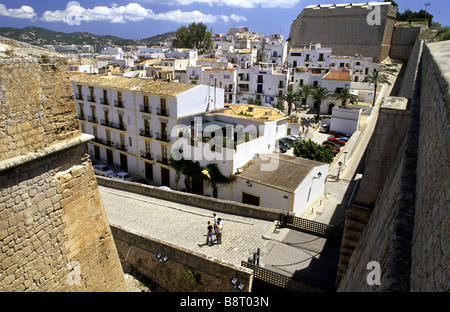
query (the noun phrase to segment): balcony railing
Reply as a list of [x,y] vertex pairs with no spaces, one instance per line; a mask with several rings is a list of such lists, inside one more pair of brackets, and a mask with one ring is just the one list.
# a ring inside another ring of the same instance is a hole
[[83,100],[83,95],[81,94],[75,94],[75,99],[78,100]]
[[140,112],[149,113],[151,113],[151,107],[149,106],[144,105],[140,105]]
[[107,127],[113,128],[119,130],[125,131],[126,129],[126,128],[125,124],[121,123],[117,123],[111,122],[106,120],[106,121],[102,119],[101,121],[100,119],[100,124]]
[[154,157],[152,153],[144,152],[146,151],[141,151],[140,154],[141,157],[148,160],[154,160]]
[[165,165],[169,165],[170,163],[169,159],[166,157],[165,157],[158,155],[156,158],[156,160],[157,162]]
[[160,116],[169,116],[169,110],[167,109],[163,109],[157,108],[156,110],[156,114]]
[[114,103],[114,105],[115,107],[124,108],[124,106],[123,101],[119,101],[115,100]]
[[118,143],[115,144],[116,149],[118,149],[122,151],[127,151],[127,149],[126,145]]
[[93,116],[88,116],[87,118],[89,122],[94,123],[98,123],[98,121],[97,117]]
[[94,141],[95,142],[106,146],[113,147],[113,145],[112,141],[110,141],[98,138],[95,138]]
[[156,133],[156,139],[160,141],[166,142],[170,142],[170,136],[168,134],[162,133]]
[[94,102],[95,103],[96,102],[95,97],[96,96],[87,96],[87,101],[90,102]]
[[86,116],[83,114],[78,114],[78,119],[82,120],[86,120]]
[[109,105],[109,103],[108,99],[102,98],[100,98],[100,103],[104,105]]
[[139,131],[140,136],[146,137],[148,138],[152,138],[153,136],[153,135],[152,131],[143,129],[140,129],[140,133]]

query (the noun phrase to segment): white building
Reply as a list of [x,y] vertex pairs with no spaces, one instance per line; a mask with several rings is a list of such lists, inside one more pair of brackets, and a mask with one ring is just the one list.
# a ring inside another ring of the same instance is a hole
[[223,108],[223,89],[218,88],[214,90],[202,85],[191,85],[148,79],[128,78],[116,76],[74,75],[71,79],[78,114],[82,131],[95,136],[95,140],[88,144],[89,153],[96,159],[105,161],[110,164],[117,165],[124,170],[168,186],[174,186],[175,172],[169,167],[169,159],[171,148],[177,136],[176,131],[178,123],[187,117],[207,112],[216,109]]
[[242,168],[242,172],[235,175],[236,181],[233,186],[233,200],[239,202],[260,206],[274,208],[300,216],[305,212],[307,208],[324,194],[329,165],[327,164],[284,154],[267,154],[261,155],[250,161]]
[[248,68],[240,68],[238,71],[238,84],[237,103],[248,103],[249,99],[261,101],[261,105],[269,105],[271,106],[280,103],[279,99],[287,89],[287,76],[285,72],[273,69],[273,64],[260,64],[247,69]]

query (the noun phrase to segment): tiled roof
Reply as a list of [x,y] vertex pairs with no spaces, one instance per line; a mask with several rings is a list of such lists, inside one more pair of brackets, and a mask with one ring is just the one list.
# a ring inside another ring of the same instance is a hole
[[91,75],[93,74],[80,74],[74,75],[69,79],[74,83],[87,84],[87,85],[96,86],[107,88],[113,88],[147,93],[168,96],[175,96],[198,86],[195,85],[158,80],[134,78],[130,78],[119,76]]
[[325,75],[322,79],[323,80],[343,80],[350,81],[351,79],[350,73],[349,71],[346,71],[342,72],[330,72]]

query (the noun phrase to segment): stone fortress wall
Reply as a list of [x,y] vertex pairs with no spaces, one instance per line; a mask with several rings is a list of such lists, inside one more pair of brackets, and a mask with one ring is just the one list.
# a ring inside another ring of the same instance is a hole
[[0,247],[0,291],[127,291],[125,280],[109,225],[104,212],[95,176],[87,152],[87,142],[92,138],[82,134],[79,128],[71,87],[66,70],[67,66],[63,57],[17,42],[9,41],[8,45],[2,44],[0,48]]
[[369,14],[376,7],[363,4],[333,5],[313,5],[306,7],[292,23],[289,36],[289,43],[290,47],[296,47],[312,43],[320,43],[325,47],[331,47],[334,55],[352,56],[356,54],[373,58],[374,62],[380,62],[389,56],[392,36],[396,19],[397,8],[390,4],[377,5],[379,8],[380,16],[379,25],[368,25],[367,18]]
[[[354,251],[343,258],[342,252],[348,252],[341,249],[341,264],[344,259],[348,264],[338,277],[338,291],[449,291],[449,281],[450,277],[448,261],[449,233],[448,192],[449,188],[448,161],[448,147],[445,143],[449,130],[449,87],[450,77],[448,73],[450,49],[450,41],[423,44],[423,52],[417,53],[417,60],[412,60],[412,64],[418,65],[409,70],[417,73],[417,79],[406,90],[412,90],[409,100],[410,118],[408,128],[399,150],[388,172],[384,183],[373,206],[363,210],[355,219],[368,219],[366,227],[361,221],[361,235],[356,237]],[[373,260],[380,264],[380,285],[367,283],[367,277],[371,271],[367,266]],[[390,148],[385,145],[376,147],[371,144],[371,148]],[[344,238],[350,234],[346,227]],[[347,219],[356,217],[348,214]]]

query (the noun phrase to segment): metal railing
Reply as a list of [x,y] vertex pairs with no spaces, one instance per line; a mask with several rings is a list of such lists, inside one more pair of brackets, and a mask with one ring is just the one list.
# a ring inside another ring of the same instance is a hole
[[158,131],[155,135],[156,140],[157,140],[165,142],[170,142],[170,136],[168,134],[162,133],[158,133]]
[[93,116],[88,116],[87,118],[89,122],[94,123],[98,123],[98,121],[97,117]]
[[169,111],[168,109],[164,109],[156,108],[156,114],[160,116],[167,116],[165,117],[169,116]]
[[154,160],[154,158],[153,153],[149,153],[145,151],[141,151],[140,154],[141,157],[148,160]]
[[140,129],[139,133],[140,135],[141,136],[149,138],[152,138],[153,136],[153,134],[151,130]]
[[124,104],[123,101],[114,100],[114,105],[115,107],[124,108]]
[[157,162],[165,165],[169,165],[170,163],[169,159],[167,157],[163,157],[159,155],[156,158],[156,160]]
[[242,266],[253,270],[253,278],[255,279],[290,292],[327,292],[327,290],[318,287],[292,278],[291,276],[284,275],[266,268],[261,267],[255,264],[250,263],[242,260],[241,265]]
[[100,104],[107,105],[109,105],[109,103],[108,99],[102,98],[100,98]]
[[95,97],[96,96],[87,96],[87,101],[90,102],[96,102]]
[[149,113],[151,113],[151,107],[146,105],[140,105],[140,112]]
[[289,227],[300,231],[318,236],[325,238],[330,239],[342,240],[343,234],[343,228],[314,221],[302,218],[287,214],[281,214],[280,217],[279,224],[282,226]]

